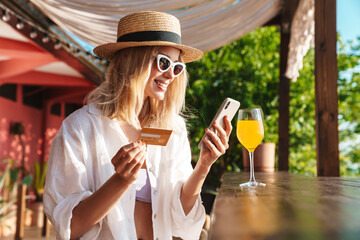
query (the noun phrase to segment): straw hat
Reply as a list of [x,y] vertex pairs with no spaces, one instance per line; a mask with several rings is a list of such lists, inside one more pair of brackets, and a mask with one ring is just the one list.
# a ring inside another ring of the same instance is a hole
[[171,46],[180,49],[182,58],[185,63],[199,60],[203,55],[203,51],[181,44],[181,28],[179,20],[175,16],[161,12],[149,11],[145,11],[143,12],[139,12],[127,15],[120,19],[118,23],[117,38],[117,42],[104,44],[96,47],[93,51],[96,55],[103,59],[110,61],[116,52],[119,50],[130,47],[145,46]]

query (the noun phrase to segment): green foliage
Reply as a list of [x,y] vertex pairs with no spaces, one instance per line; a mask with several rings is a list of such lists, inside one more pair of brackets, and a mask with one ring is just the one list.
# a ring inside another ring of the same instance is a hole
[[[344,176],[360,176],[360,111],[360,75],[359,71],[360,49],[360,42],[358,38],[358,41],[354,41],[344,45],[340,40],[338,58],[338,69],[340,73],[338,81],[339,109],[339,138],[341,143],[340,146],[340,173]],[[358,67],[356,71],[356,66]]]
[[8,159],[5,161],[1,163],[5,163],[5,166],[1,166],[2,171],[0,171],[0,226],[8,226],[6,225],[5,224],[5,220],[15,215],[16,213],[11,207],[16,201],[16,192],[13,191],[13,184],[11,183],[12,179],[11,180],[12,170],[12,162]]
[[[315,99],[314,56],[314,49],[310,49],[303,61],[304,67],[300,72],[300,76],[296,82],[291,82],[290,87],[290,93],[291,97],[290,104],[290,150],[289,163],[290,171],[310,175],[316,175],[316,144],[315,121]],[[357,143],[351,146],[351,142],[359,139],[360,127],[360,108],[358,103],[360,102],[360,80],[359,73],[353,70],[359,64],[360,54],[359,49],[360,45],[344,44],[339,38],[338,61],[338,69],[339,73],[338,80],[339,116],[339,130],[340,152],[339,156],[340,160],[340,172],[341,176],[360,176],[359,164],[360,162],[360,148]],[[344,49],[352,49],[350,53]]]
[[[190,79],[186,102],[188,109],[192,114],[188,122],[189,126],[194,161],[197,160],[199,152],[197,144],[204,133],[204,130],[209,124],[223,100],[227,97],[229,97],[239,100],[242,108],[246,108],[256,105],[261,107],[264,113],[265,123],[265,142],[277,142],[278,95],[279,63],[279,52],[280,36],[277,27],[268,27],[266,28],[259,28],[241,39],[216,50],[206,53],[203,59],[194,63],[188,64],[188,70],[191,78]],[[218,184],[219,179],[224,171],[239,171],[242,166],[241,151],[241,146],[236,137],[235,131],[233,131],[229,143],[230,147],[226,154],[218,160],[212,168],[210,176],[208,180],[212,186]],[[233,127],[236,126],[236,118],[232,123]]]
[[[10,124],[10,130],[9,130],[11,135],[18,136],[22,151],[22,155],[21,166],[20,170],[22,171],[21,175],[24,176],[28,175],[27,174],[27,171],[25,167],[25,145],[22,139],[22,135],[25,133],[25,129],[22,123],[23,122],[14,122]],[[28,178],[26,181],[32,180]]]
[[34,179],[32,185],[36,195],[36,201],[42,201],[42,197],[44,190],[46,173],[47,169],[47,163],[43,163],[35,162],[34,165],[33,171]]
[[4,171],[0,171],[1,175],[0,180],[0,194],[1,192],[0,199],[0,226],[3,225],[2,222],[4,220],[8,217],[11,213],[8,212],[9,207],[17,200],[14,198],[9,201],[8,199],[5,199],[5,192],[7,191],[6,186],[7,180],[9,179],[10,173],[10,164],[5,167]]
[[[279,30],[275,27],[263,27],[256,30],[236,41],[223,47],[205,54],[204,58],[199,61],[188,64],[190,78],[186,101],[190,117],[188,121],[192,146],[193,160],[197,161],[199,150],[196,146],[224,98],[229,97],[240,100],[242,109],[256,105],[263,107],[265,130],[264,142],[278,142],[278,113],[279,57],[280,37]],[[314,49],[310,49],[303,61],[303,68],[297,81],[290,83],[290,121],[289,125],[290,143],[290,150],[289,162],[290,172],[294,172],[309,175],[316,175],[316,146],[315,123],[315,90],[314,67]],[[345,44],[339,39],[338,69],[339,73],[338,89],[339,95],[340,156],[341,176],[360,176],[360,146],[359,141],[360,123],[360,73],[351,69],[359,64],[360,52],[360,43],[356,42]],[[230,147],[226,154],[217,161],[212,168],[207,181],[210,185],[217,185],[221,176],[224,171],[239,171],[242,167],[242,149],[233,130],[229,143]],[[232,123],[235,130],[236,118]],[[352,51],[344,51],[348,48]]]
[[[14,160],[10,158],[6,158],[8,159],[3,159],[0,163],[0,226],[11,227],[5,224],[7,219],[13,217],[16,213],[16,208],[13,207],[16,202],[17,198],[17,193],[19,184],[23,184],[28,187],[32,182],[32,175],[27,175],[20,177],[22,172],[21,167],[16,167],[16,164]],[[25,198],[30,200],[31,196],[27,195],[26,194]]]
[[[8,176],[5,180],[5,186],[10,195],[16,195],[16,192],[18,184],[24,184],[28,187],[32,182],[33,178],[31,174],[22,175],[23,171],[22,172],[22,167],[18,167],[17,168],[16,163],[13,159],[9,158],[7,158],[2,160],[0,167],[0,169],[7,169],[9,166],[8,172]],[[3,164],[4,165],[6,166],[4,168]]]
[[316,174],[316,148],[315,125],[315,91],[314,60],[314,49],[310,49],[304,58],[302,71],[300,69],[300,75],[296,82],[290,82],[290,112],[289,133],[290,137],[289,156],[289,168],[290,172],[300,173],[315,176]]

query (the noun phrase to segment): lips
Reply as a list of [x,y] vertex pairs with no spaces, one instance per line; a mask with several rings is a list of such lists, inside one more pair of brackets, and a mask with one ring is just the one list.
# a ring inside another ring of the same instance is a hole
[[159,80],[157,80],[155,79],[154,81],[159,88],[164,91],[167,89],[168,84],[165,83]]

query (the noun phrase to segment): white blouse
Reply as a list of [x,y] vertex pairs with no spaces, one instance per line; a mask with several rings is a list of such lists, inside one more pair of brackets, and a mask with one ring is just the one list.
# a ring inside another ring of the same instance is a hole
[[[79,202],[88,197],[105,183],[115,172],[111,160],[117,151],[128,142],[117,121],[103,116],[100,110],[96,108],[94,104],[89,104],[76,111],[63,121],[62,125],[52,143],[49,156],[44,196],[44,210],[52,223],[57,235],[57,239],[70,239],[70,224],[73,209],[77,206]],[[188,178],[193,170],[191,163],[191,152],[187,134],[185,122],[179,117],[179,125],[184,129],[179,133],[173,132],[166,146],[158,146],[148,145],[146,163],[151,185],[154,239],[169,240],[174,236],[187,240],[199,238],[205,218],[205,210],[199,197],[189,214],[185,216],[180,200],[180,193],[182,185]],[[100,239],[133,240],[137,239],[134,218],[134,211],[136,187],[135,182],[125,193],[115,206],[111,209],[107,216],[83,235],[80,239]]]

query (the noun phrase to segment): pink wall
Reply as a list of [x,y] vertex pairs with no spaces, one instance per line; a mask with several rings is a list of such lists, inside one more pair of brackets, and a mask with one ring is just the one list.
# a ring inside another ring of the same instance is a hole
[[[42,128],[43,116],[42,111],[31,107],[25,106],[20,102],[15,102],[2,97],[0,97],[0,159],[11,157],[19,162],[20,164],[22,152],[18,137],[12,136],[9,131],[11,121],[12,122],[17,122],[21,121],[23,124],[25,129],[25,133],[22,137],[25,147],[25,158],[26,166],[29,167],[32,162],[41,160],[42,156]],[[47,160],[48,152],[51,141],[61,124],[63,117],[48,114],[45,133],[46,140],[45,155],[45,160]]]
[[45,142],[46,140],[45,149],[45,153],[44,158],[46,162],[49,154],[50,147],[52,140],[55,136],[57,132],[60,127],[64,117],[62,116],[58,116],[50,114],[48,114],[46,127],[45,134]]

